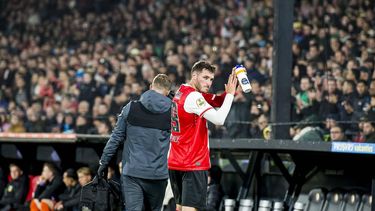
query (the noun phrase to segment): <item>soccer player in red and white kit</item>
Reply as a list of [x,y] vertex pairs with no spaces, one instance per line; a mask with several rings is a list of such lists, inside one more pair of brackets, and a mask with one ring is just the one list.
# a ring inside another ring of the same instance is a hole
[[[177,210],[181,211],[194,210],[200,210],[206,207],[207,176],[210,165],[210,161],[208,135],[207,120],[217,125],[223,125],[231,107],[236,89],[237,79],[234,72],[229,76],[228,82],[225,86],[226,92],[220,96],[213,95],[208,93],[214,78],[215,67],[206,61],[198,61],[193,66],[191,70],[191,79],[189,83],[180,86],[173,99],[171,115],[172,132],[171,137],[171,144],[168,161],[169,174],[173,193],[177,204]],[[217,110],[213,107],[221,107]]]

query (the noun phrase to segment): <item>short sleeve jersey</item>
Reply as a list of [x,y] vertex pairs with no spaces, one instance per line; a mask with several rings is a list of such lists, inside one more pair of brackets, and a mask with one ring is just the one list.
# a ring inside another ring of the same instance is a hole
[[169,169],[186,171],[199,170],[208,170],[210,167],[210,161],[208,141],[208,137],[207,120],[202,116],[206,111],[213,108],[205,99],[201,93],[195,91],[195,89],[188,85],[181,85],[181,86],[175,95],[172,102],[172,119],[171,123],[172,127],[171,142],[171,146],[168,161],[168,165]]

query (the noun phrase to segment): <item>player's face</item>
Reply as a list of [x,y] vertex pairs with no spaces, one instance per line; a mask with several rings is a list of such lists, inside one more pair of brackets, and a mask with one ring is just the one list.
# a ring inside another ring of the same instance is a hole
[[203,69],[203,71],[199,73],[195,73],[195,75],[193,75],[193,77],[195,80],[195,87],[199,92],[206,93],[208,92],[212,84],[212,82],[214,78],[214,73],[212,73],[209,71],[205,69]]

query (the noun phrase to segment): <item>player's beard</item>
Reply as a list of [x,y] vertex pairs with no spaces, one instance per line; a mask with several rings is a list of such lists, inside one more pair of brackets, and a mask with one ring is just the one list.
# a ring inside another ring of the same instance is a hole
[[195,86],[198,91],[202,93],[206,93],[210,90],[208,88],[206,91],[205,87],[201,86],[201,85],[198,81]]

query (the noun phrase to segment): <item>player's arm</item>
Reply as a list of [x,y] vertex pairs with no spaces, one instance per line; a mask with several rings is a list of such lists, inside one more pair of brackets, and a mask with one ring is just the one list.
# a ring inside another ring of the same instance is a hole
[[200,92],[191,92],[187,97],[185,101],[184,108],[188,113],[194,113],[202,117],[202,116],[209,121],[216,125],[223,125],[226,118],[230,110],[231,106],[234,96],[231,94],[227,94],[221,107],[217,110],[214,109],[213,106],[208,103]]
[[226,95],[226,92],[225,92],[221,94],[216,95],[218,94],[204,93],[202,93],[203,96],[208,103],[214,107],[218,107],[222,106],[223,103]]

